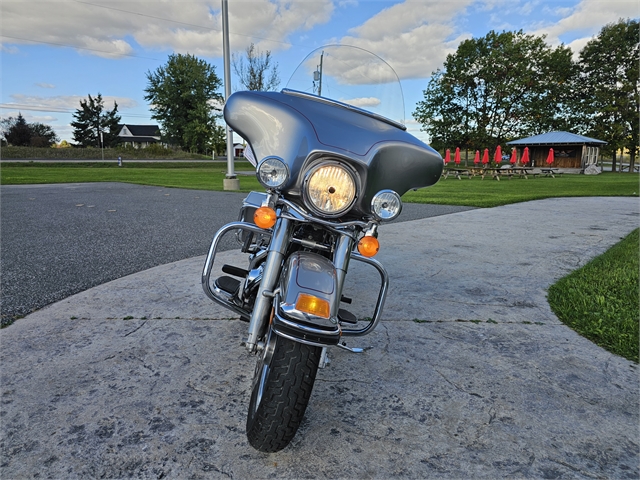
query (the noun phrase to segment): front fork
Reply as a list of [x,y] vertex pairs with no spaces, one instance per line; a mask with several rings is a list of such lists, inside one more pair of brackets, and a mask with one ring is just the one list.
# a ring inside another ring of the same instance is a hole
[[[248,336],[245,342],[246,348],[252,353],[256,351],[259,339],[263,337],[266,330],[268,321],[273,304],[273,300],[282,269],[284,260],[290,243],[293,229],[293,221],[285,217],[279,217],[273,229],[273,233],[264,267],[262,280],[258,289],[248,329]],[[355,241],[352,235],[341,233],[336,244],[333,262],[336,272],[337,301],[340,301],[342,290],[346,276],[350,257]]]

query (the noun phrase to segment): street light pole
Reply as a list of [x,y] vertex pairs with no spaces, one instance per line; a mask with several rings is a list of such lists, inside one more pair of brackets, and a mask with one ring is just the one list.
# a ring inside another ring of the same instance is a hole
[[[224,78],[225,97],[225,101],[229,100],[231,93],[230,54],[228,16],[228,0],[222,0],[222,19],[223,41]],[[226,124],[227,148],[227,172],[226,177],[223,181],[223,186],[224,190],[240,190],[239,181],[235,175],[234,166],[233,134],[228,124]]]

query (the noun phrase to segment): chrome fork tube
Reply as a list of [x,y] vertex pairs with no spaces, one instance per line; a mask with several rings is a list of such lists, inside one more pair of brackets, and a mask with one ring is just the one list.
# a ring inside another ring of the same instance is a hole
[[293,223],[290,219],[280,217],[275,224],[263,273],[263,277],[258,290],[248,329],[248,337],[246,341],[246,347],[251,352],[255,351],[257,342],[264,330],[265,325],[267,321],[272,302],[273,292],[277,285],[283,260],[290,242]]
[[342,234],[337,241],[334,256],[334,265],[336,269],[338,290],[338,299],[341,298],[343,288],[348,269],[350,257],[355,241],[350,235]]

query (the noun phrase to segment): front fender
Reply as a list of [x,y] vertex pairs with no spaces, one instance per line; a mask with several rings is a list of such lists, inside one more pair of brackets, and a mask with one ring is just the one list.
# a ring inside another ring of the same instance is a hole
[[[305,343],[316,345],[334,345],[338,343],[341,335],[341,330],[338,320],[339,298],[340,294],[337,279],[336,269],[330,260],[315,253],[309,252],[295,252],[286,260],[280,284],[280,295],[276,297],[276,301],[273,328],[276,333],[287,338]],[[296,306],[300,294],[307,294],[325,301],[329,303],[329,317],[325,318],[298,310]]]

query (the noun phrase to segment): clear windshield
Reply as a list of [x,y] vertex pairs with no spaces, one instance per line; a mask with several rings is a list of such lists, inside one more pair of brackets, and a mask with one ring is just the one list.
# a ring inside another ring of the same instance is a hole
[[401,84],[397,75],[391,66],[375,54],[361,48],[345,45],[327,45],[312,52],[302,61],[288,81],[286,88],[342,102],[387,118],[404,125],[404,102]]

